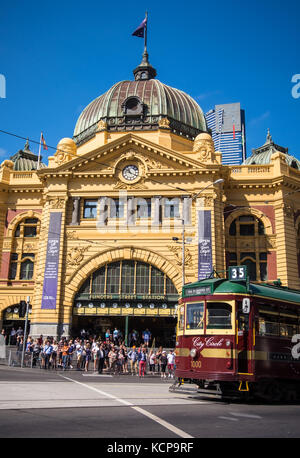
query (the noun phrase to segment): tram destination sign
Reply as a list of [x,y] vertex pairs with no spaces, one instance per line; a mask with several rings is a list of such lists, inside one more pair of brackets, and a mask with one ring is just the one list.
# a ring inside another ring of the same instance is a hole
[[190,288],[185,288],[184,292],[184,296],[197,296],[211,294],[211,286],[209,285],[204,285],[202,286]]

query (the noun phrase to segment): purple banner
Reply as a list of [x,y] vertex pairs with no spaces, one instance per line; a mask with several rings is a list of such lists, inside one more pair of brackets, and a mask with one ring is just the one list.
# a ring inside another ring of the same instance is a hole
[[204,279],[208,277],[212,272],[213,268],[212,263],[212,248],[211,225],[211,210],[199,210],[198,213],[198,280]]
[[47,248],[45,269],[44,276],[43,291],[41,307],[43,309],[55,309],[56,306],[58,275],[59,254],[60,250],[60,242],[61,224],[62,212],[51,212],[50,215],[50,220],[49,227]]

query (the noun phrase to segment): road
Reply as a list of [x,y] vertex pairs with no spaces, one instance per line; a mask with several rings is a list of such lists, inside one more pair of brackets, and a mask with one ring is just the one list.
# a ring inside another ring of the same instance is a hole
[[169,393],[170,382],[147,376],[143,379],[129,376],[86,375],[80,372],[54,372],[37,369],[25,369],[0,366],[0,438],[78,438],[150,438],[190,440],[198,438],[300,438],[300,404],[269,405],[223,402],[215,400],[206,400],[195,394]]

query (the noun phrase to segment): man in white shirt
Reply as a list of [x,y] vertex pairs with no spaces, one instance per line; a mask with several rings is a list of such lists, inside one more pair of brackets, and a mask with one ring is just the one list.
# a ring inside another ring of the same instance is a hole
[[173,350],[170,350],[170,351],[167,356],[168,364],[168,377],[170,378],[174,378],[174,374],[175,360],[175,355]]

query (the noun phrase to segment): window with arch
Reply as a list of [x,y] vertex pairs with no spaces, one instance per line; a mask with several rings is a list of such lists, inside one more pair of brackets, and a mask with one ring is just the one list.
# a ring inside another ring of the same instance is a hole
[[116,262],[108,263],[92,273],[79,290],[78,295],[87,297],[99,294],[121,294],[152,295],[177,295],[177,291],[171,279],[166,274],[150,264],[138,261],[126,260]]
[[[34,267],[37,247],[36,240],[39,236],[40,222],[38,218],[24,218],[16,227],[13,232],[12,249],[10,260],[9,272],[8,276],[9,280],[32,280],[34,277]],[[27,252],[29,248],[32,252]]]
[[240,265],[246,265],[250,281],[265,281],[268,279],[267,264],[267,242],[264,223],[256,216],[249,214],[239,216],[231,222],[226,234],[227,258],[227,266]]

